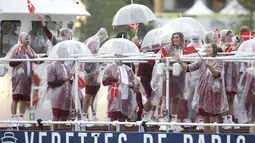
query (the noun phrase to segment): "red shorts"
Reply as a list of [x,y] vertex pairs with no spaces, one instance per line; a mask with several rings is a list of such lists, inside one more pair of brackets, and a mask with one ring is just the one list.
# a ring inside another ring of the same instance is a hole
[[214,116],[218,116],[220,114],[214,114],[206,112],[204,109],[198,108],[198,112],[197,112],[199,116],[207,116],[205,117]]
[[64,110],[55,108],[52,108],[52,110],[53,116],[58,118],[63,117],[67,117],[69,115],[69,111],[68,110]]
[[30,101],[30,97],[27,95],[17,94],[13,94],[12,97],[13,101]]
[[114,120],[123,119],[127,119],[127,116],[124,115],[120,112],[108,112],[108,117]]
[[99,89],[100,89],[100,85],[86,85],[85,89],[86,87],[86,94],[96,95]]

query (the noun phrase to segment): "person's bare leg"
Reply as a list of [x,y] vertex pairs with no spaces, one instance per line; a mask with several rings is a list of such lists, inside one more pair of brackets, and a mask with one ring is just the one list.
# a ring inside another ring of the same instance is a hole
[[96,95],[91,95],[90,100],[90,105],[92,113],[96,113],[94,106],[94,102]]
[[21,116],[22,115],[24,115],[26,110],[26,101],[20,101],[20,108],[19,108]]
[[149,112],[150,111],[152,107],[151,98],[150,99],[149,97],[144,105],[144,110],[145,112]]
[[[58,124],[53,124],[53,126],[52,124],[53,130],[57,130],[58,128]],[[54,116],[53,117],[53,121],[59,121],[59,118]]]
[[[211,133],[211,127],[207,126],[204,126],[204,133]],[[210,123],[210,118],[206,116],[200,116],[203,118],[203,122],[206,123]]]
[[228,100],[229,108],[227,116],[228,115],[233,115],[233,104],[235,95],[228,95],[227,98],[228,96]]
[[88,109],[91,96],[90,94],[86,94],[83,100],[83,113],[86,114],[84,115],[88,117]]
[[[218,123],[218,116],[210,116],[210,123]],[[217,126],[215,127],[211,127],[211,133],[216,134],[217,134],[219,130],[217,129],[220,127]]]
[[[61,129],[65,129],[66,127],[66,125],[64,124],[59,124],[58,128]],[[67,120],[67,116],[61,116],[59,120],[62,121],[66,121]]]
[[179,99],[177,98],[172,98],[170,99],[171,103],[170,101],[171,105],[171,109],[170,112],[171,110],[171,115],[177,115],[178,113],[178,107]]
[[[116,126],[110,125],[109,124],[110,129],[108,130],[112,131],[116,131]],[[110,121],[113,122],[117,120],[116,118],[111,118]]]
[[17,113],[17,107],[18,101],[12,101],[11,106],[11,113],[12,115],[16,115]]

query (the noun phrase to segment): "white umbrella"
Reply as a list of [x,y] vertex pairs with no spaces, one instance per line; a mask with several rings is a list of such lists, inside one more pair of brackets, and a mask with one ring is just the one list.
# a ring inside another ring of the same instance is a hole
[[[166,43],[166,44],[171,42],[171,37],[174,32],[174,30],[170,28],[157,28],[155,29],[154,29],[150,31],[146,34],[144,38],[141,46],[142,50],[146,48],[150,48],[152,50],[157,50],[157,48],[161,48],[160,45]],[[154,45],[158,45],[160,46],[155,46],[154,48]]]
[[255,39],[250,39],[252,40],[248,40],[242,43],[240,46],[237,51],[237,55],[244,54],[254,54],[255,52]]
[[133,4],[132,2],[132,4],[125,6],[120,9],[119,10],[115,15],[113,21],[112,25],[114,26],[123,25],[134,24],[139,23],[143,23],[151,21],[153,21],[157,20],[157,19],[153,12],[147,7],[143,5],[139,4]]
[[54,58],[69,58],[73,56],[71,55],[78,55],[91,56],[91,57],[93,56],[89,49],[85,44],[78,41],[72,40],[68,40],[59,43],[53,47],[49,54],[49,57]]
[[121,54],[119,55],[128,54],[140,54],[140,52],[137,46],[132,42],[126,39],[120,38],[113,38],[115,39],[111,39],[104,43],[100,49],[99,49],[98,53],[101,54],[110,54],[108,53],[117,54]]
[[202,40],[204,37],[205,32],[206,32],[203,26],[196,20],[192,18],[188,17],[181,17],[172,20],[163,26],[163,28],[170,28],[174,30],[174,32],[182,32],[184,35],[185,39],[190,39],[190,36],[194,34],[199,35]]

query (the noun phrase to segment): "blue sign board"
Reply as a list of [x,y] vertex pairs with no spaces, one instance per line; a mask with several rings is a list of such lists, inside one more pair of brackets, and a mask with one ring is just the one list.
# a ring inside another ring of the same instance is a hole
[[245,135],[235,134],[217,134],[213,135],[209,134],[198,134],[164,133],[157,133],[153,132],[153,133],[148,132],[144,133],[140,132],[84,132],[62,131],[0,131],[0,139],[1,139],[0,143],[255,143],[255,135],[251,135],[243,134]]

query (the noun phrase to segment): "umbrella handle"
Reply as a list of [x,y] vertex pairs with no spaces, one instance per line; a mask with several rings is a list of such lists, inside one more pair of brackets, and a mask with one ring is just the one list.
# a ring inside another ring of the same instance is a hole
[[139,26],[136,28],[135,35],[136,38],[137,36]]

